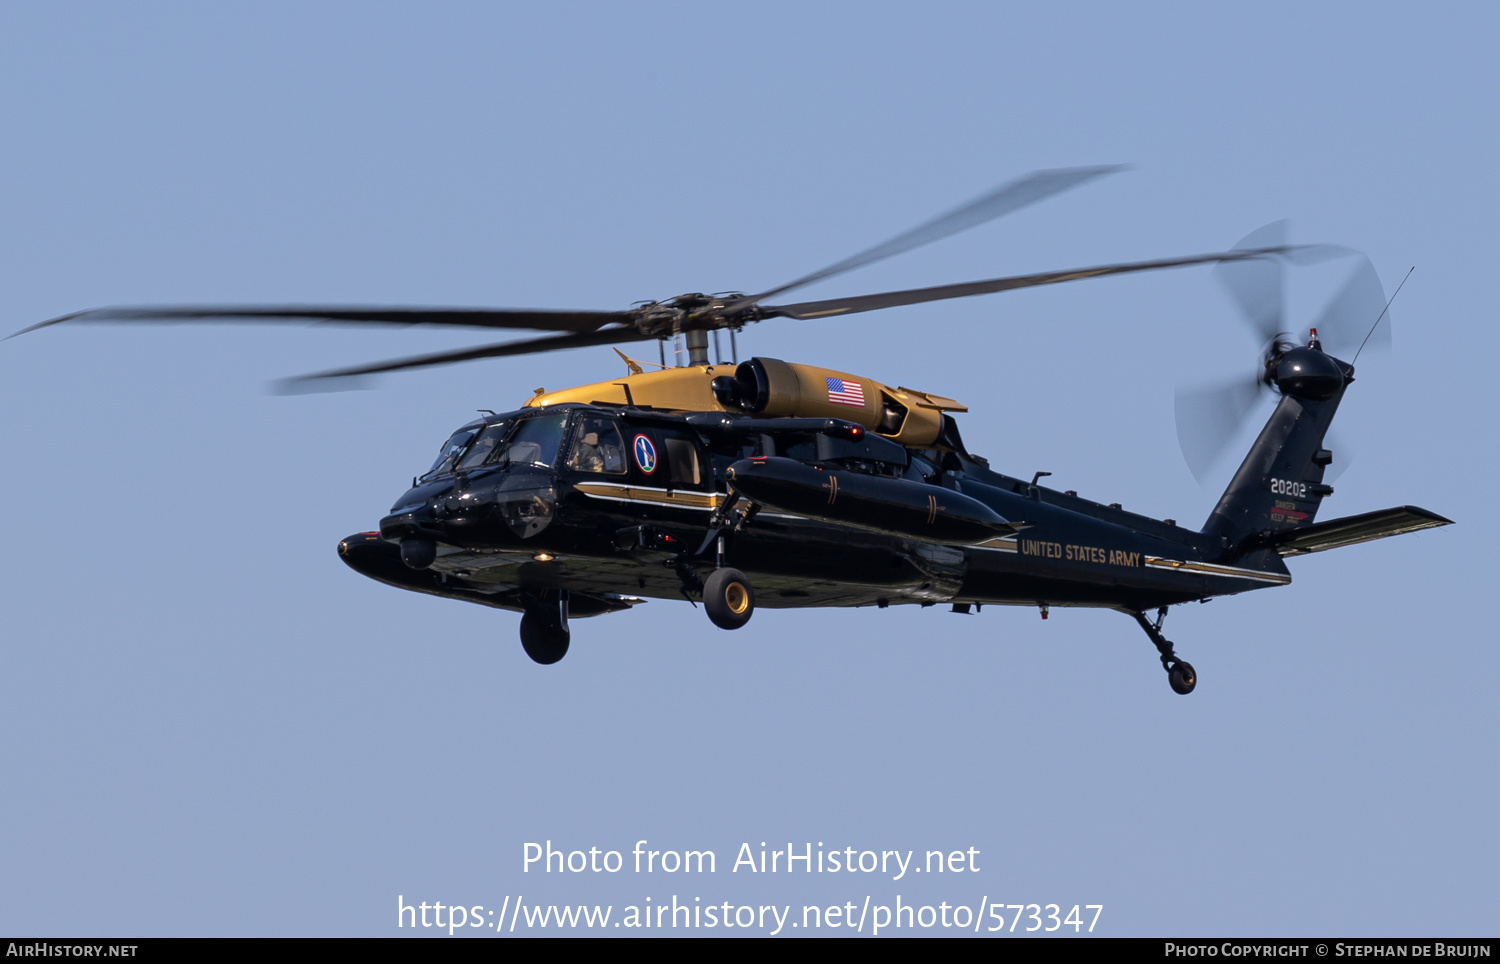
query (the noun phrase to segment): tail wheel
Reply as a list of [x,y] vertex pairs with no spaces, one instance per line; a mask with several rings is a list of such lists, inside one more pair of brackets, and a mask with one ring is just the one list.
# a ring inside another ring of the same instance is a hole
[[746,576],[740,571],[730,568],[721,568],[714,571],[704,583],[703,595],[704,607],[711,621],[720,628],[728,630],[737,629],[748,622],[754,612],[754,597],[753,590]]
[[1196,683],[1196,675],[1192,665],[1184,661],[1178,661],[1172,665],[1168,672],[1170,685],[1174,692],[1180,695],[1187,695],[1194,690]]

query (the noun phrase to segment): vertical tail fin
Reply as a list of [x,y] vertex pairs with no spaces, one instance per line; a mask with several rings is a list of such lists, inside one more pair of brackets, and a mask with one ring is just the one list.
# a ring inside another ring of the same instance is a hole
[[1302,393],[1285,393],[1203,527],[1204,533],[1219,538],[1227,554],[1236,555],[1251,536],[1312,523],[1323,498],[1332,493],[1332,487],[1323,483],[1324,471],[1332,456],[1323,447],[1323,440],[1352,375],[1352,366],[1337,360],[1345,381],[1325,399],[1311,398]]

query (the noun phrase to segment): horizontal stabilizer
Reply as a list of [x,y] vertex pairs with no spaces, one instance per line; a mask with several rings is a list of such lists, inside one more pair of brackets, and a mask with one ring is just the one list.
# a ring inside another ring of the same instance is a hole
[[1297,527],[1262,533],[1252,540],[1255,548],[1275,548],[1281,556],[1298,555],[1351,545],[1405,533],[1452,524],[1451,520],[1419,507],[1401,506]]

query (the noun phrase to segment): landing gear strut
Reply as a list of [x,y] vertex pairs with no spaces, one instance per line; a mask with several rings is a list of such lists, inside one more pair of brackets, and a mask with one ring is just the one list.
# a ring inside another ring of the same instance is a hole
[[690,597],[693,590],[701,591],[704,608],[711,621],[721,629],[731,630],[740,628],[748,622],[754,612],[754,593],[748,578],[740,571],[726,566],[726,532],[737,532],[754,517],[760,506],[753,503],[739,512],[733,511],[740,498],[738,491],[732,491],[711,517],[708,531],[693,558],[704,558],[712,547],[715,570],[697,586],[691,585],[698,580],[686,554],[677,560],[679,576],[683,579],[684,593]]
[[527,655],[537,663],[546,665],[556,663],[566,655],[570,641],[570,631],[568,623],[568,591],[564,589],[554,593],[529,591],[523,593],[525,608],[520,625],[521,642]]
[[1179,659],[1175,654],[1173,643],[1162,634],[1161,627],[1167,613],[1167,606],[1158,608],[1154,622],[1147,618],[1143,613],[1135,612],[1131,614],[1146,633],[1158,650],[1161,662],[1168,675],[1169,684],[1174,691],[1180,695],[1187,695],[1194,690],[1196,683],[1196,674],[1191,664]]

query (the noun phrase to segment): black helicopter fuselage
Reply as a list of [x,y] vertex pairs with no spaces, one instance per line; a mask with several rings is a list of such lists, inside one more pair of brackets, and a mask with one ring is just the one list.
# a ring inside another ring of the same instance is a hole
[[[1283,558],[1450,523],[1437,514],[1410,505],[1315,523],[1330,460],[1323,437],[1353,374],[1352,365],[1323,352],[1316,327],[1304,346],[1284,341],[1284,261],[1312,262],[1357,252],[1286,243],[1284,221],[1251,233],[1229,252],[1105,265],[796,303],[781,302],[786,293],[939,240],[1119,169],[1095,167],[1034,172],[862,252],[758,294],[687,294],[618,311],[303,305],[186,305],[101,308],[52,318],[22,331],[75,322],[325,321],[376,326],[434,326],[531,331],[534,337],[335,369],[290,381],[293,386],[465,361],[656,340],[661,348],[658,372],[616,350],[629,375],[532,397],[523,411],[483,418],[461,428],[375,530],[340,542],[343,561],[362,574],[397,587],[522,612],[519,633],[525,653],[544,665],[564,658],[570,643],[569,619],[627,609],[647,598],[700,600],[707,617],[723,630],[744,627],[757,607],[951,605],[958,611],[991,605],[1108,607],[1130,614],[1155,644],[1174,692],[1191,693],[1197,676],[1160,631],[1169,605],[1291,582]],[[964,448],[951,414],[968,410],[954,399],[845,372],[758,356],[740,364],[735,336],[748,325],[783,316],[807,321],[1114,275],[1212,263],[1267,351],[1253,383],[1240,380],[1178,397],[1179,428],[1190,467],[1211,464],[1265,390],[1280,396],[1275,410],[1200,532],[1080,498],[997,472]],[[1357,352],[1377,334],[1390,306],[1368,257],[1320,317],[1325,333]],[[666,345],[680,341],[686,356],[667,366]],[[1190,435],[1206,441],[1202,459],[1188,453]],[[720,333],[729,334],[730,365],[721,356]]]
[[[965,451],[951,418],[934,448],[912,451],[871,435],[853,439],[833,420],[743,420],[575,405],[492,416],[467,426],[454,437],[468,446],[424,477],[397,501],[376,532],[352,536],[339,545],[343,560],[360,572],[390,585],[519,611],[565,591],[568,616],[587,616],[626,608],[643,598],[694,599],[706,574],[727,564],[749,576],[759,607],[957,605],[1093,606],[1139,612],[1187,601],[1291,582],[1285,565],[1274,551],[1233,561],[1225,540],[997,473]],[[488,432],[495,440],[483,459],[472,453]]]
[[745,625],[755,609],[948,604],[961,613],[990,605],[1083,607],[1112,608],[1131,615],[1155,646],[1174,692],[1192,693],[1197,675],[1161,631],[1169,606],[1291,582],[1284,558],[1450,523],[1430,511],[1406,505],[1318,523],[1314,517],[1333,488],[1322,481],[1333,454],[1321,446],[1353,373],[1352,366],[1322,352],[1314,336],[1308,347],[1280,347],[1265,376],[1281,398],[1200,532],[1077,497],[997,472],[965,448],[951,414],[942,414],[930,444],[906,446],[838,417],[777,417],[576,403],[544,405],[473,421],[451,436],[430,472],[418,478],[374,531],[348,537],[338,547],[347,565],[393,586],[521,612],[522,647],[538,663],[555,663],[569,650],[569,619],[623,610],[649,598],[700,600],[711,622],[727,630]]

